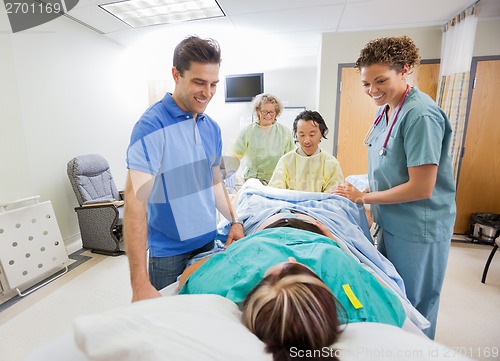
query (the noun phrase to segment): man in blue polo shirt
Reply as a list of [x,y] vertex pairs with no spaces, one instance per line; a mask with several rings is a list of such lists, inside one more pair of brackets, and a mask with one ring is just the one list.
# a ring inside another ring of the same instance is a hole
[[[125,194],[124,231],[126,250],[129,260],[133,296],[132,301],[160,297],[159,290],[176,281],[190,259],[197,254],[213,248],[216,231],[216,208],[232,223],[226,244],[243,237],[243,227],[237,220],[228,200],[219,168],[222,150],[221,131],[216,122],[203,113],[214,94],[219,81],[220,49],[216,40],[191,36],[180,42],[174,50],[172,74],[175,82],[175,88],[173,94],[167,93],[163,99],[150,107],[142,116],[133,129],[127,155],[127,165],[129,169]],[[149,258],[147,267],[147,251],[149,247]]]

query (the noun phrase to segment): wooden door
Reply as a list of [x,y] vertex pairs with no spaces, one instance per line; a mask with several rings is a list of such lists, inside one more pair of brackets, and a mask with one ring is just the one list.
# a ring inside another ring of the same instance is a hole
[[464,145],[465,150],[459,171],[456,200],[457,206],[457,217],[454,232],[462,234],[468,231],[471,213],[500,213],[500,95],[500,60],[481,60],[477,62],[475,88],[473,89]]
[[366,133],[372,124],[377,108],[372,99],[366,95],[361,85],[360,76],[357,69],[350,67],[343,67],[341,76],[340,106],[336,136],[337,142],[337,149],[336,156],[342,168],[344,176],[356,174],[366,174],[368,169],[367,157],[367,148],[363,143]]
[[[373,122],[377,107],[369,96],[366,95],[361,85],[360,76],[358,70],[350,66],[341,68],[341,84],[338,121],[336,136],[336,149],[334,153],[339,161],[345,176],[356,174],[366,174],[368,170],[367,152],[367,148],[363,143],[366,134]],[[428,94],[435,100],[437,91],[439,76],[439,63],[435,62],[423,63],[416,67],[407,78],[409,84],[417,87]]]

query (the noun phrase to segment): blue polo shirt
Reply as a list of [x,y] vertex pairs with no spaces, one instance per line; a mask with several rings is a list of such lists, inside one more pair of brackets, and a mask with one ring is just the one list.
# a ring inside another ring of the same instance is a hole
[[221,131],[217,123],[205,114],[199,114],[196,122],[191,113],[186,113],[178,107],[168,92],[163,99],[150,107],[142,116],[134,127],[127,153],[127,167],[153,175],[155,179],[154,185],[148,200],[148,243],[152,257],[162,257],[182,254],[200,247],[213,240],[216,234],[216,210],[213,189],[212,167],[220,165],[222,149]]

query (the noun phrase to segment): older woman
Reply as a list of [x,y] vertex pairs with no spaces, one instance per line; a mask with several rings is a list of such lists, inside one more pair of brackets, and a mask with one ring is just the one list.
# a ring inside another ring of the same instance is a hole
[[283,106],[280,100],[272,94],[260,94],[255,97],[252,104],[253,112],[256,116],[257,122],[251,124],[242,129],[238,137],[231,150],[230,155],[240,161],[246,155],[246,168],[244,172],[244,178],[257,178],[266,184],[269,182],[277,163],[281,156],[295,148],[293,137],[290,129],[276,121],[282,112]]

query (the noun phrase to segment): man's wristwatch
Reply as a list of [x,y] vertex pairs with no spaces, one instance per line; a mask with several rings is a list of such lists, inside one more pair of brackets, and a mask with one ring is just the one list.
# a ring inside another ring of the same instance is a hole
[[232,220],[230,224],[231,224],[231,226],[235,224],[241,224],[243,227],[243,221],[239,220],[241,219],[236,218]]

